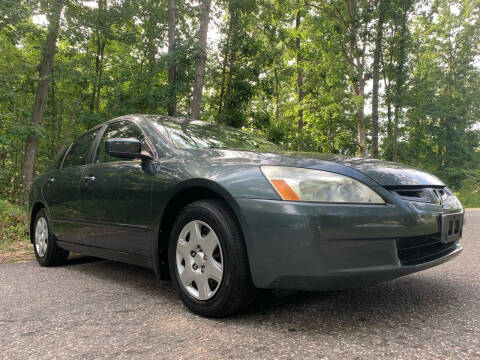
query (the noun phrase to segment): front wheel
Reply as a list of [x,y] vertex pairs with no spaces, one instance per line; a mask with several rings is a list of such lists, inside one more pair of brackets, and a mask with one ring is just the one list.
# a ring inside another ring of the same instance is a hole
[[169,243],[169,264],[171,277],[176,291],[185,305],[193,312],[206,317],[222,317],[230,314],[250,304],[255,298],[255,291],[250,279],[247,256],[239,226],[231,211],[222,200],[201,200],[193,203],[184,208],[178,216],[173,226]]
[[58,247],[56,243],[55,238],[51,230],[50,222],[46,210],[42,209],[36,213],[34,220],[33,231],[33,241],[35,256],[38,263],[42,266],[46,267],[64,264],[69,254],[69,252]]

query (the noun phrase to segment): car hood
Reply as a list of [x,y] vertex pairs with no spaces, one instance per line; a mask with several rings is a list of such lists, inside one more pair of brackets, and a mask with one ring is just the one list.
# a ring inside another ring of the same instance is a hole
[[426,172],[407,165],[375,159],[351,158],[344,158],[333,158],[331,161],[347,166],[359,171],[368,176],[380,184],[384,186],[444,186],[444,183],[440,179],[433,175]]
[[335,168],[332,164],[347,167],[358,171],[372,179],[382,186],[444,186],[443,182],[435,176],[426,172],[407,165],[375,159],[365,158],[351,158],[333,154],[316,153],[308,152],[276,152],[272,153],[231,150],[204,150],[204,156],[208,156],[209,162],[217,162],[233,161],[239,163],[252,162],[261,165],[274,165],[293,166],[326,170],[335,172]]

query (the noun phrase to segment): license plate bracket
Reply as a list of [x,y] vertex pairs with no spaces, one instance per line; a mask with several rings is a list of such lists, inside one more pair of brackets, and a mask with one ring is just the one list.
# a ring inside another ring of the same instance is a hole
[[464,218],[464,214],[462,213],[460,214],[443,214],[441,218],[441,230],[442,242],[447,243],[457,241],[461,238],[462,234]]

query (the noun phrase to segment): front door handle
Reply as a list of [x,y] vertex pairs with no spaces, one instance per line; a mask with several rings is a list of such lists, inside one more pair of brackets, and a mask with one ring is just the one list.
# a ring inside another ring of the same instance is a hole
[[87,185],[91,184],[96,181],[94,176],[85,176],[87,177],[82,177],[82,181]]

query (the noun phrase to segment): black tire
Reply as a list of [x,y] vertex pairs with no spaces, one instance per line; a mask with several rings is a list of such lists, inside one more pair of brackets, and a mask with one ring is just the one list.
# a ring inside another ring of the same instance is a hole
[[[56,243],[54,234],[52,232],[51,223],[49,217],[44,209],[40,209],[36,214],[34,220],[32,230],[33,231],[32,236],[34,251],[37,262],[43,267],[47,267],[61,265],[65,264],[66,261],[69,254],[69,252],[60,248]],[[38,253],[35,237],[37,227],[39,223],[40,218],[45,219],[47,228],[48,236],[46,242],[46,251],[41,254]]]
[[[247,256],[239,224],[231,211],[222,200],[211,199],[194,202],[185,207],[176,218],[170,236],[168,254],[170,273],[173,285],[178,295],[187,308],[198,315],[217,318],[229,315],[251,304],[255,299],[256,292],[251,280]],[[209,300],[197,300],[189,294],[180,280],[177,268],[176,253],[177,242],[180,234],[185,225],[194,220],[202,221],[213,229],[220,243],[223,255],[223,278],[215,294]]]

